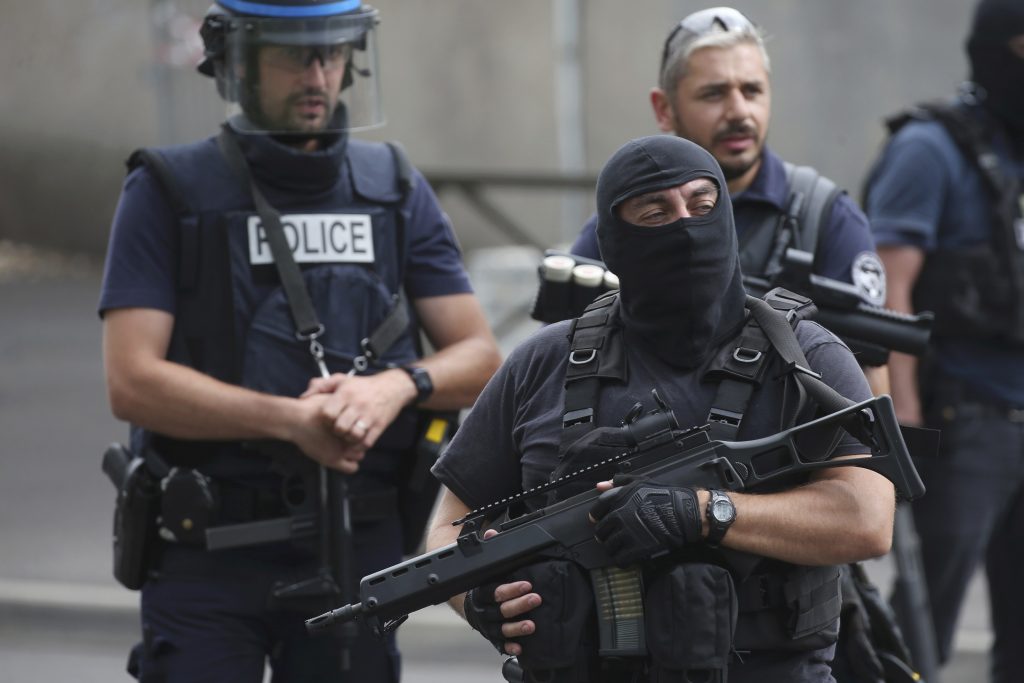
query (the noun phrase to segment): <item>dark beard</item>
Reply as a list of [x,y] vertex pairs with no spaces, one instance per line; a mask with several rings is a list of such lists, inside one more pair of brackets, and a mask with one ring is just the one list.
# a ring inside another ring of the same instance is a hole
[[728,164],[722,163],[719,159],[719,163],[726,181],[730,181],[741,177],[762,160],[763,152],[763,147],[762,150],[750,163],[746,163],[741,165],[737,164]]

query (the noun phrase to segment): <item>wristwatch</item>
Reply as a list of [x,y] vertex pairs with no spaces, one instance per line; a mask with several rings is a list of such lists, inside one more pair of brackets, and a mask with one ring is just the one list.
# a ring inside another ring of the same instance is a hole
[[421,403],[425,401],[430,397],[434,390],[433,384],[429,374],[426,369],[418,366],[413,366],[401,366],[401,369],[408,373],[414,383],[417,392],[416,403]]
[[736,518],[736,509],[730,497],[724,491],[716,490],[709,490],[710,496],[706,511],[709,530],[706,542],[711,545],[718,545]]

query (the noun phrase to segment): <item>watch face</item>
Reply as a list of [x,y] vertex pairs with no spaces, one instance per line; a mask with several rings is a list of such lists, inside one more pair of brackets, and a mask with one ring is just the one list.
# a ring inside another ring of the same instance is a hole
[[733,520],[735,513],[735,508],[728,499],[723,498],[714,501],[711,507],[711,513],[717,522],[723,523],[727,523]]

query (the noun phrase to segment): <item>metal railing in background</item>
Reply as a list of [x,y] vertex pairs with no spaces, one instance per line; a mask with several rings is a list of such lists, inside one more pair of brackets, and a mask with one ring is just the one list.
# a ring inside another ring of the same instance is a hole
[[[543,251],[554,245],[535,236],[493,201],[488,195],[488,190],[523,190],[543,192],[559,191],[576,193],[593,192],[596,182],[596,176],[584,174],[572,174],[533,172],[455,171],[423,170],[425,177],[441,200],[447,195],[457,195],[467,202],[489,225],[514,245],[530,247],[537,250],[536,261],[527,271],[531,276],[527,279],[515,278],[526,287],[533,287],[528,296],[522,296],[522,287],[514,287],[515,291],[500,291],[486,297],[484,292],[478,292],[490,320],[493,333],[503,347],[511,344],[528,321],[536,286],[536,279],[531,275]],[[474,276],[474,281],[482,285],[486,275],[480,273]]]
[[457,171],[420,169],[439,197],[451,193],[456,193],[468,202],[489,224],[515,244],[532,246],[543,251],[553,245],[539,239],[521,226],[487,196],[487,189],[512,189],[544,191],[565,191],[592,192],[596,184],[596,175],[534,172]]

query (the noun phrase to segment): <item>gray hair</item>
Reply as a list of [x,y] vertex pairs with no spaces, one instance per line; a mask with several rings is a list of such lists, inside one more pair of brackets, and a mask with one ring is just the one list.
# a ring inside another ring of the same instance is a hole
[[717,30],[701,34],[695,34],[685,30],[678,31],[664,51],[666,57],[662,66],[658,85],[667,95],[671,103],[674,101],[679,80],[686,76],[691,55],[698,50],[711,47],[720,48],[727,48],[744,43],[755,45],[760,51],[766,71],[770,74],[770,60],[765,47],[766,34],[753,24],[733,30]]

